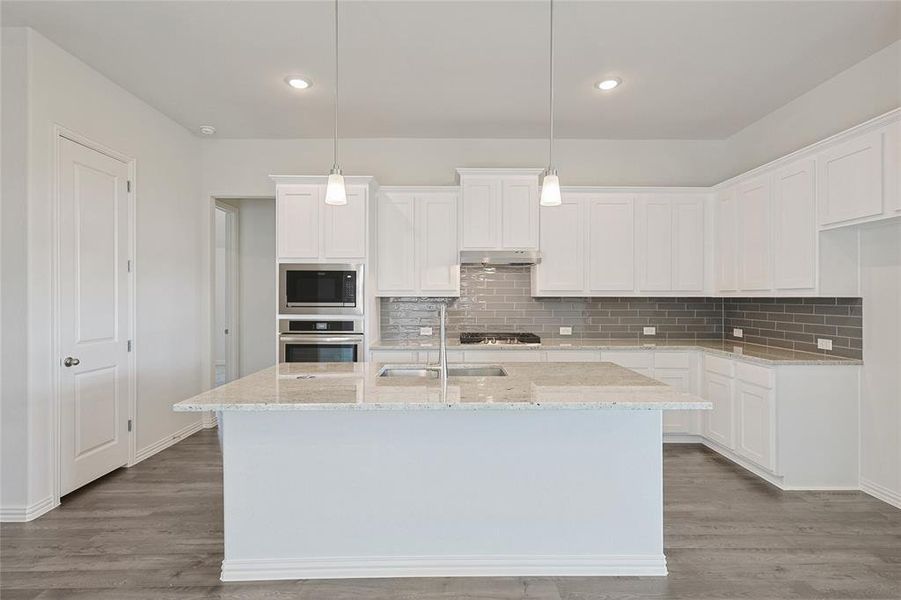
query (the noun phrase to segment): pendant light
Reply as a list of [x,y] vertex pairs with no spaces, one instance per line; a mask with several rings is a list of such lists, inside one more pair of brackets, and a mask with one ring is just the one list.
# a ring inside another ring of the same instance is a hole
[[337,161],[338,151],[338,0],[335,0],[335,73],[334,116],[335,120],[334,137],[334,158],[333,165],[328,178],[328,182],[326,192],[325,203],[331,205],[345,205],[347,201],[344,178]]
[[550,66],[549,81],[549,154],[548,165],[543,179],[540,200],[540,206],[559,206],[562,202],[559,182],[557,171],[553,166],[554,116],[554,35],[553,12],[553,0],[550,0],[550,34],[549,39],[550,53],[549,62]]

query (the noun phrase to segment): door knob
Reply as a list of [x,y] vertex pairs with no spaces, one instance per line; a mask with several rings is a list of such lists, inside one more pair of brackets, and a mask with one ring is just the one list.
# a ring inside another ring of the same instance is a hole
[[70,357],[66,357],[63,362],[64,366],[69,367],[76,366],[80,364],[80,360],[77,358]]

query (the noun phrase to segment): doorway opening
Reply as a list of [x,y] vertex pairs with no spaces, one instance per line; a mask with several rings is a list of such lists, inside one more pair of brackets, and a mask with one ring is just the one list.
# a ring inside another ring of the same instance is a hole
[[215,252],[214,259],[214,334],[213,338],[214,358],[214,386],[220,386],[236,378],[240,370],[239,365],[238,338],[240,334],[238,312],[239,286],[238,233],[240,215],[238,207],[226,201],[217,200],[215,204],[214,219]]

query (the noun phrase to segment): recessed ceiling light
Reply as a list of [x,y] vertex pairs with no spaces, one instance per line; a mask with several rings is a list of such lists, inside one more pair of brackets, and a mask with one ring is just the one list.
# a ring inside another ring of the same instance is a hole
[[612,78],[603,80],[597,83],[596,86],[599,90],[605,91],[609,91],[619,86],[622,82],[622,80],[618,78]]
[[298,77],[289,77],[285,79],[287,84],[293,88],[298,89],[308,89],[311,85],[311,81]]
[[214,126],[208,125],[204,125],[199,127],[199,130],[201,134],[209,136],[215,134],[216,130]]

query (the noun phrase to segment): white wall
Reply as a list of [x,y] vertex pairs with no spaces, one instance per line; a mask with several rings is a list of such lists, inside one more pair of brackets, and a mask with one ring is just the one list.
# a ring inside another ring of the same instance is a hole
[[860,427],[861,440],[860,465],[862,488],[901,507],[901,272],[901,223],[896,223],[862,230],[860,234],[861,264],[861,292],[863,299],[864,330],[863,335],[864,364],[862,369]]
[[[51,427],[52,370],[57,357],[51,355],[51,270],[52,216],[51,187],[54,173],[52,129],[55,123],[136,159],[137,223],[135,267],[137,279],[137,393],[136,436],[138,452],[163,444],[179,431],[199,423],[201,416],[170,411],[173,403],[197,393],[203,385],[201,324],[202,282],[202,222],[206,215],[196,202],[199,195],[199,142],[192,134],[32,30],[3,30],[4,61],[9,39],[24,38],[27,50],[28,119],[27,268],[27,348],[28,422],[4,420],[4,428],[27,430],[27,445],[18,448],[19,457],[26,452],[28,469],[27,502],[31,506],[52,496]],[[4,149],[13,142],[3,135]]]
[[27,488],[28,455],[21,450],[28,447],[27,359],[26,354],[28,306],[26,290],[27,268],[27,234],[25,225],[27,208],[27,124],[28,120],[26,55],[27,41],[24,30],[4,30],[2,40],[2,93],[0,123],[2,130],[2,145],[0,149],[0,162],[2,166],[2,202],[0,208],[0,325],[0,442],[0,509],[23,508],[28,505]]
[[275,277],[276,250],[275,243],[275,200],[270,198],[239,200],[239,265],[240,270],[239,331],[240,377],[276,364],[275,334],[276,330],[276,300]]
[[727,141],[729,160],[728,169],[719,180],[737,175],[901,106],[901,40],[868,57],[731,136]]

